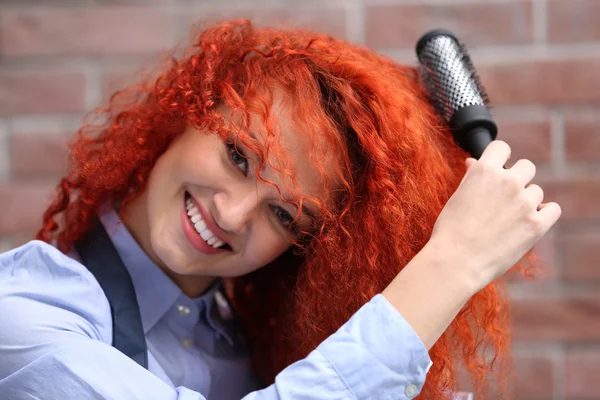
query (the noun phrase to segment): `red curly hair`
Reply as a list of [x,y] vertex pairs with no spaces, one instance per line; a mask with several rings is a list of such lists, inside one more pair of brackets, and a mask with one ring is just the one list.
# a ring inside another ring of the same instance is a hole
[[[100,206],[112,202],[127,202],[144,192],[152,165],[188,124],[209,131],[222,131],[223,119],[214,110],[221,101],[245,113],[256,113],[273,99],[263,96],[264,88],[280,87],[292,100],[293,112],[308,138],[324,138],[343,147],[339,174],[331,173],[342,185],[335,204],[325,206],[327,213],[322,226],[302,252],[288,251],[275,262],[251,274],[226,282],[250,344],[254,370],[265,384],[272,383],[277,372],[306,355],[350,318],[363,304],[382,291],[427,242],[438,215],[465,173],[464,160],[467,155],[455,145],[445,126],[440,123],[419,82],[417,70],[329,36],[303,30],[287,31],[257,28],[247,21],[232,21],[204,29],[182,56],[170,56],[158,71],[158,76],[114,94],[108,107],[90,114],[71,143],[70,171],[59,183],[57,196],[45,213],[37,238],[57,245],[64,253],[77,243],[90,227]],[[490,373],[505,379],[510,341],[507,300],[500,283],[493,283],[473,297],[430,351],[433,365],[419,399],[443,399],[457,386],[459,369],[467,370],[478,396],[487,396]],[[324,174],[328,173],[315,156],[309,158]]]

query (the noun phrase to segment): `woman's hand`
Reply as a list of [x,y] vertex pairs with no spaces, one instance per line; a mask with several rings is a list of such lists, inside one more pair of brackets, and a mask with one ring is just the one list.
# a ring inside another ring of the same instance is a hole
[[557,203],[543,203],[543,191],[538,185],[530,184],[536,173],[535,165],[530,160],[519,160],[509,169],[503,169],[511,154],[511,148],[503,141],[494,141],[487,148],[479,160],[467,159],[467,172],[460,185],[444,207],[436,222],[429,245],[436,248],[437,254],[462,261],[454,267],[458,273],[471,280],[475,293],[514,266],[556,222],[562,213]]
[[502,168],[510,157],[510,147],[502,141],[493,141],[478,161],[467,159],[468,170],[463,180],[438,217],[430,241],[404,268],[382,293],[412,327],[428,350],[436,342],[467,301],[481,289],[512,267],[550,228],[560,218],[561,208],[555,203],[543,203],[543,190],[538,186],[530,183],[535,174],[535,166],[528,160],[519,160],[509,169]]

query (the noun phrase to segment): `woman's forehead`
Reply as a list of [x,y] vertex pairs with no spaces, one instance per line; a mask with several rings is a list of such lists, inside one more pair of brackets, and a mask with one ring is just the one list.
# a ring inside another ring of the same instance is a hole
[[[336,170],[336,163],[339,158],[339,150],[326,139],[326,135],[321,133],[307,121],[299,121],[293,117],[294,113],[292,103],[281,90],[273,90],[273,102],[269,107],[269,121],[264,121],[262,116],[257,113],[250,113],[250,122],[248,134],[258,141],[263,146],[272,137],[268,135],[269,126],[277,139],[275,145],[291,163],[291,167],[300,193],[295,193],[307,197],[312,196],[324,200],[328,191],[332,190],[332,184],[327,182],[332,179],[325,176]],[[263,177],[277,184],[281,190],[288,192],[294,189],[292,179],[286,174],[269,167],[269,163],[276,166],[280,164],[276,157],[268,151]],[[232,108],[226,105],[220,105],[216,110],[224,116],[226,124],[238,124],[242,114],[237,112],[232,114]]]

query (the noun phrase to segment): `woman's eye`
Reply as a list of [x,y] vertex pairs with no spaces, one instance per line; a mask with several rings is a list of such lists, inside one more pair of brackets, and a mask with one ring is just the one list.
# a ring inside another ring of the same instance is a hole
[[[279,221],[281,225],[287,228],[292,224],[293,224],[294,218],[284,209],[280,207],[274,207],[273,209],[276,217],[278,221]],[[296,228],[295,223],[292,227],[292,231],[295,232]]]
[[226,144],[229,154],[231,160],[233,164],[239,168],[246,176],[248,172],[248,162],[244,154],[241,149],[237,148],[235,144],[228,141]]

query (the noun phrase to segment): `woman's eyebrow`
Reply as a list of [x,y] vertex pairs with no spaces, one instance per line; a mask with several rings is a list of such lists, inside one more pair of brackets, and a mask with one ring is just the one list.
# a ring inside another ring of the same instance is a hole
[[316,214],[311,211],[308,207],[303,204],[302,207],[302,212],[307,215],[311,218],[316,221],[317,219]]
[[[301,208],[303,213],[307,215],[311,218],[316,221],[318,219],[317,217],[317,213],[316,213],[309,209],[306,205],[302,204]],[[295,205],[300,203],[301,202],[295,199],[291,201],[286,199],[292,198],[290,197],[292,196],[288,196],[283,193],[281,193],[285,201]],[[248,134],[253,140],[260,142],[257,138],[256,134],[251,130],[247,130]],[[268,165],[269,164],[264,164],[262,170],[267,171],[270,169]]]
[[[302,213],[303,213],[307,215],[311,218],[316,221],[318,220],[317,215],[317,213],[311,210],[303,201],[301,207]],[[285,193],[281,192],[280,193],[284,202],[292,205],[297,209],[297,205],[301,203],[301,201],[297,199],[292,199],[291,200],[292,196],[287,196]]]

